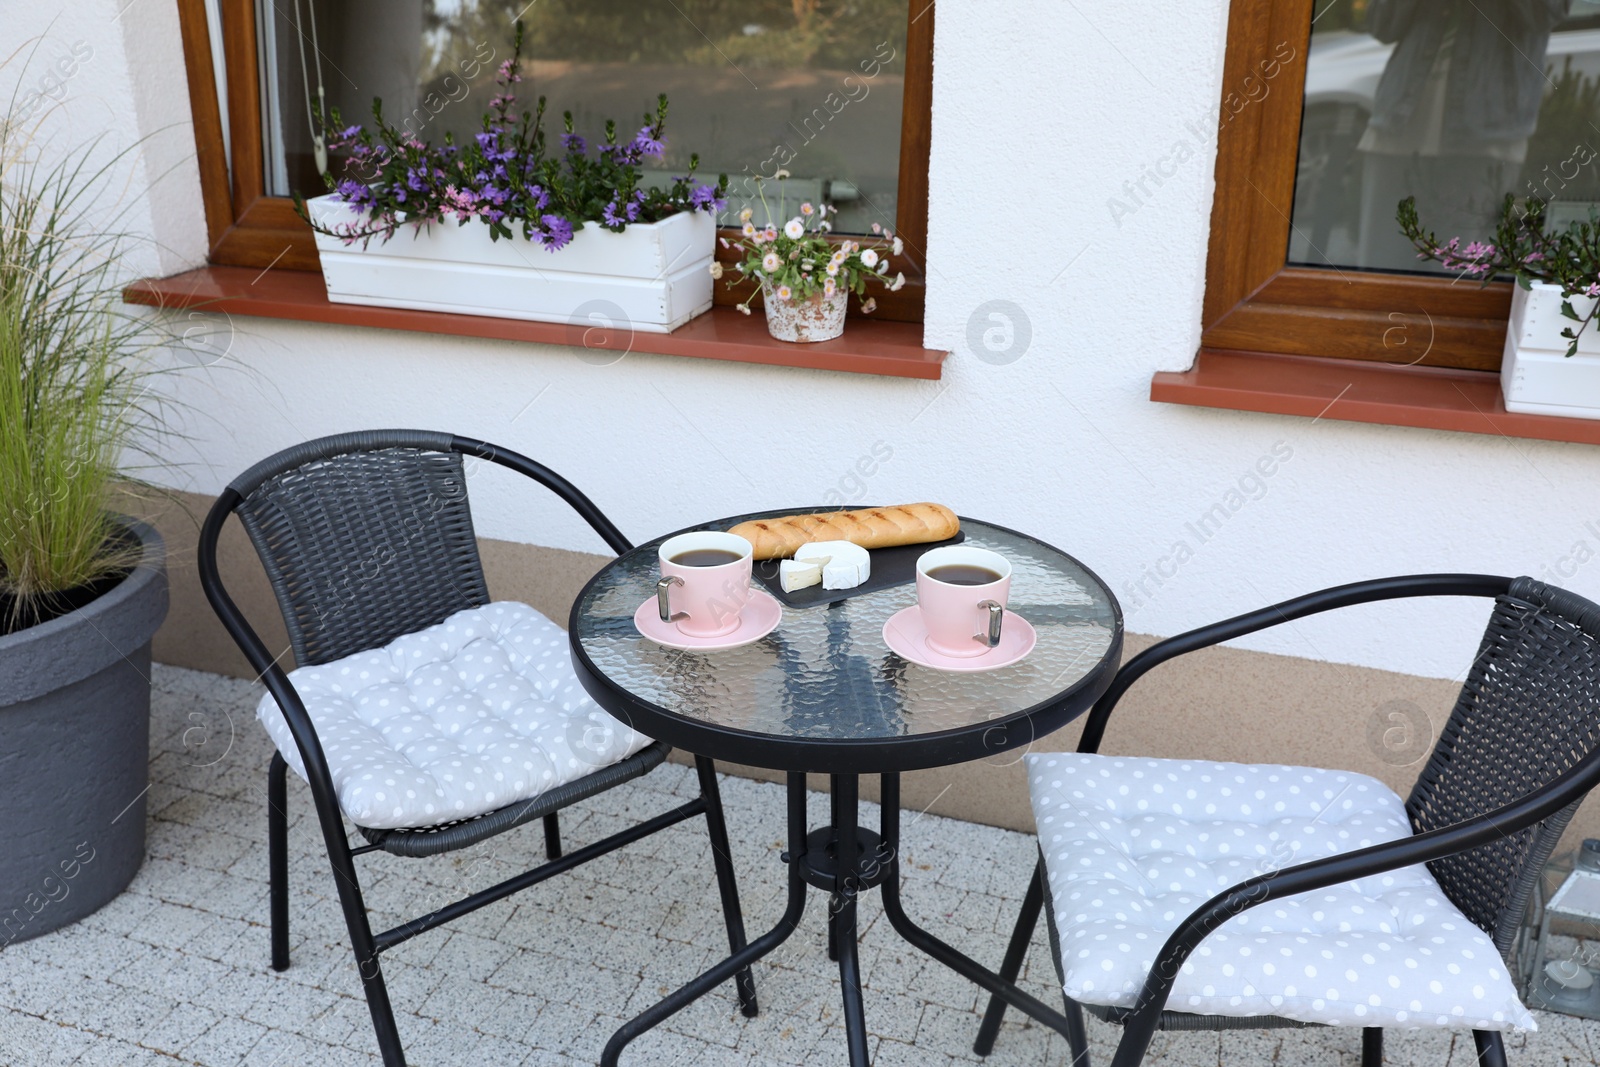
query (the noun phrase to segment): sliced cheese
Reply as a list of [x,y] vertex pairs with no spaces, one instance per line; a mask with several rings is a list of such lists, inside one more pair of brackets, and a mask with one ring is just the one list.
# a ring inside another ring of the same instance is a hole
[[793,560],[781,560],[779,564],[779,573],[780,585],[784,592],[792,592],[799,589],[821,584],[823,580],[823,568],[820,563],[804,562]]
[[852,588],[865,582],[870,576],[870,557],[867,550],[849,541],[836,540],[810,543],[802,546],[794,553],[794,562],[821,565],[823,588],[831,590]]

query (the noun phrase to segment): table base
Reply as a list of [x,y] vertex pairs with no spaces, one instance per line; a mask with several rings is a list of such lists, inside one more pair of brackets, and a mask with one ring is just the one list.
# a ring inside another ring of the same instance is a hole
[[[783,944],[796,930],[805,908],[808,884],[829,891],[828,954],[839,966],[848,1051],[852,1067],[866,1067],[869,1061],[858,957],[857,901],[862,890],[881,886],[883,908],[892,928],[909,943],[995,996],[1067,1037],[1073,1048],[1084,1040],[1081,1021],[1054,1010],[909,920],[900,902],[898,860],[900,808],[899,773],[881,775],[882,834],[858,826],[859,775],[832,775],[831,825],[807,832],[805,774],[789,773],[787,789],[788,850],[782,855],[789,868],[787,906],[778,923],[768,932],[618,1028],[606,1046],[600,1064],[615,1067],[625,1046]],[[854,863],[841,864],[841,857],[855,857]]]

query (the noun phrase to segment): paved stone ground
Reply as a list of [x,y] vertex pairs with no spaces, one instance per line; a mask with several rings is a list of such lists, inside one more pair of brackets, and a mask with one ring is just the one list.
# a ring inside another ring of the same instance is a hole
[[[0,951],[0,1064],[376,1065],[375,1045],[306,789],[290,776],[293,966],[281,975],[268,969],[264,783],[270,745],[252,715],[257,688],[231,679],[158,666],[152,741],[149,858],[128,892],[83,923]],[[697,819],[406,944],[385,958],[385,972],[413,1065],[591,1065],[616,1026],[726,953],[701,822]],[[826,958],[820,897],[814,895],[800,931],[755,971],[764,1013],[746,1021],[725,987],[633,1045],[624,1063],[656,1065],[843,1064],[845,1055],[835,967]],[[931,816],[907,814],[905,899],[913,918],[987,963],[998,962],[1034,852],[1031,837]],[[873,893],[863,903],[861,957],[874,1063],[934,1067],[972,1061],[978,990],[905,945],[887,927]],[[369,903],[384,925],[541,861],[542,835],[534,825],[449,859],[407,860],[376,854],[363,859]],[[1165,1067],[1280,1064],[1355,1067],[1360,1057],[1357,1031],[1318,1030],[1163,1035],[1147,1062]],[[765,931],[782,911],[782,789],[733,777],[723,784],[749,930]],[[566,816],[564,838],[574,847],[693,795],[693,774],[669,765]],[[1541,1014],[1539,1033],[1512,1041],[1515,1067],[1600,1064],[1600,1025]],[[998,1067],[1065,1064],[1064,1041],[1012,1016],[990,1061]],[[1388,1063],[1464,1067],[1474,1061],[1469,1035],[1391,1034]],[[1051,999],[1049,952],[1039,943],[1024,981],[1040,998]],[[1096,1063],[1107,1063],[1117,1031],[1090,1020]],[[816,796],[812,816],[823,819],[827,798]],[[878,820],[874,805],[862,805],[868,826]]]

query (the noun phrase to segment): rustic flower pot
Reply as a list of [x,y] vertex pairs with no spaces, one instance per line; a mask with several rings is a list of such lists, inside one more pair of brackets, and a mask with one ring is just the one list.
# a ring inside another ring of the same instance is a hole
[[839,337],[843,333],[848,299],[846,291],[838,291],[831,298],[818,293],[805,300],[784,300],[769,289],[763,288],[763,301],[770,335],[779,340],[804,343],[826,341]]
[[[589,221],[567,246],[552,252],[516,233],[511,239],[492,240],[488,226],[476,221],[461,227],[451,220],[418,228],[402,225],[387,242],[376,236],[364,246],[318,232],[315,237],[329,300],[335,302],[625,329],[661,333],[670,331],[711,308],[713,284],[709,269],[714,254],[715,217],[707,211],[683,211],[654,223],[630,225],[620,234]],[[331,194],[306,201],[309,214],[321,227],[363,226],[365,215]]]
[[[1600,420],[1600,322],[1593,323],[1580,334],[1578,350],[1571,358],[1565,355],[1570,342],[1560,335],[1565,328],[1576,329],[1579,324],[1561,314],[1561,288],[1556,285],[1535,282],[1529,291],[1515,285],[1501,371],[1503,398],[1508,411]],[[1575,296],[1571,301],[1578,316],[1587,316],[1595,300]]]
[[140,868],[144,857],[149,731],[151,639],[166,615],[168,604],[163,542],[151,527],[128,520],[123,527],[143,547],[140,562],[128,576],[82,608],[0,638],[0,856],[0,946],[45,934],[94,912],[123,891]]

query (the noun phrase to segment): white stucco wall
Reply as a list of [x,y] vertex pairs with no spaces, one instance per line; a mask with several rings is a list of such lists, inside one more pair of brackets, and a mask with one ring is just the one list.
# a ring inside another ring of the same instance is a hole
[[[256,320],[223,323],[227,359],[191,373],[181,393],[194,414],[163,478],[175,487],[211,493],[263,454],[309,437],[368,426],[432,426],[497,441],[545,461],[578,483],[636,540],[715,515],[823,500],[833,491],[854,502],[932,499],[1040,536],[1076,554],[1118,589],[1132,630],[1163,635],[1315,588],[1381,574],[1450,570],[1536,574],[1600,598],[1600,461],[1595,447],[1155,405],[1146,399],[1152,371],[1188,367],[1197,348],[1214,155],[1192,132],[1211,128],[1219,101],[1226,4],[1211,0],[1150,10],[1096,0],[1014,0],[1008,5],[942,0],[937,31],[926,344],[953,350],[942,382],[929,383],[635,354],[602,366],[569,349]],[[187,118],[173,0],[81,0],[56,18],[15,0],[0,0],[0,51],[9,51],[20,26],[48,34],[47,54],[83,36],[96,49],[91,74],[70,86],[83,131],[148,132]],[[1458,676],[1474,650],[1482,606],[1442,602],[1345,612],[1247,639],[1247,647],[1441,677]],[[483,534],[594,551],[600,542],[535,491],[486,473],[473,488]],[[204,251],[193,167],[148,197],[148,222],[167,271]],[[1110,201],[1159,159],[1174,175],[1115,219]],[[1219,502],[1226,514],[1208,534],[1190,527]]]

